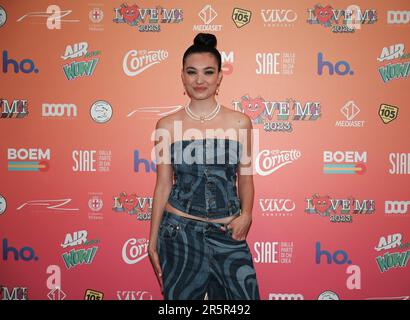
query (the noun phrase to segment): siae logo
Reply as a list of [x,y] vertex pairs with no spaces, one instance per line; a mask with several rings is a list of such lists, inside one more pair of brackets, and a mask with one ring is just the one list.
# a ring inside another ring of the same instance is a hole
[[8,239],[4,238],[2,242],[2,248],[3,254],[2,256],[4,261],[8,261],[9,253],[12,253],[15,261],[19,261],[20,259],[24,261],[30,261],[32,260],[37,261],[38,257],[36,256],[34,251],[33,248],[27,246],[22,248],[19,251],[16,247],[9,246]]
[[30,73],[34,72],[35,73],[39,73],[39,71],[35,66],[33,60],[27,58],[22,60],[19,62],[11,58],[9,58],[8,52],[7,50],[3,50],[2,55],[2,69],[3,73],[8,73],[8,69],[10,64],[12,65],[15,74],[16,73],[20,73],[20,71],[27,74]]
[[323,60],[323,53],[319,52],[317,57],[317,67],[318,65],[317,71],[318,75],[322,75],[323,73],[323,69],[325,66],[329,69],[328,70],[329,75],[333,75],[335,73],[338,75],[342,76],[349,75],[354,75],[354,71],[351,69],[350,64],[346,61],[342,60],[337,62],[334,64],[329,61]]
[[327,264],[330,264],[335,263],[339,265],[348,264],[352,264],[352,263],[349,259],[348,254],[343,250],[337,250],[332,255],[329,251],[321,249],[321,244],[320,242],[316,242],[316,264],[321,264],[321,259],[324,254],[325,258],[326,256]]

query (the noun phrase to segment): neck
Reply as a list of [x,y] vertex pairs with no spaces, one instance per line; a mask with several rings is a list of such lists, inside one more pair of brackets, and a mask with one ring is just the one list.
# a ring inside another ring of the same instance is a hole
[[216,108],[217,102],[214,97],[206,100],[191,100],[189,107],[193,113],[197,114],[198,115],[206,115],[213,111]]

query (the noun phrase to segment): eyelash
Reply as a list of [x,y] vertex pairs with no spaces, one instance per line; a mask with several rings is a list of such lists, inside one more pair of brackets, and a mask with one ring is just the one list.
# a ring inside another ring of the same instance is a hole
[[[212,71],[206,71],[205,74],[207,75],[211,75],[215,73]],[[192,75],[197,73],[194,71],[187,71],[187,74]]]

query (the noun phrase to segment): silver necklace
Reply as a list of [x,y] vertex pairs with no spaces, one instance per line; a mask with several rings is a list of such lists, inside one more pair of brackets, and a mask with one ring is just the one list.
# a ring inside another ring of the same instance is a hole
[[199,120],[202,124],[203,123],[212,119],[217,115],[220,109],[220,105],[218,101],[216,108],[207,115],[201,115],[199,116],[192,112],[192,111],[189,106],[189,102],[185,108],[185,110],[189,117],[195,120]]

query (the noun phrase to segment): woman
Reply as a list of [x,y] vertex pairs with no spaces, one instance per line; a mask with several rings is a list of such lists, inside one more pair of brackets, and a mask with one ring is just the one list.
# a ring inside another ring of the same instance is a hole
[[[157,178],[153,201],[149,248],[149,256],[161,286],[165,299],[203,299],[207,295],[208,299],[259,299],[259,290],[251,254],[246,239],[251,223],[254,192],[251,157],[252,122],[248,116],[220,105],[216,99],[222,79],[221,64],[221,56],[216,47],[216,37],[211,34],[198,34],[194,40],[194,44],[187,49],[183,57],[182,81],[190,101],[184,109],[162,118],[157,122],[155,147],[157,166]],[[177,128],[184,130],[183,138]],[[238,199],[236,181],[238,181],[239,197]]]

